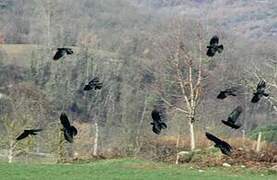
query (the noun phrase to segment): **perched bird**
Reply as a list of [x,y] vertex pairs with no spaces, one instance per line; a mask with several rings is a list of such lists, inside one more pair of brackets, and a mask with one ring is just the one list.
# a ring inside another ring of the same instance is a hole
[[221,140],[215,136],[210,133],[206,132],[206,136],[207,138],[215,143],[214,147],[216,147],[220,149],[222,153],[228,156],[230,156],[232,153],[232,147],[226,142],[222,140]]
[[216,52],[221,53],[223,51],[223,47],[222,43],[221,45],[218,45],[219,41],[219,39],[216,35],[212,37],[210,41],[210,45],[206,47],[208,48],[208,52],[207,50],[207,56],[212,57],[214,56]]
[[224,91],[220,91],[220,92],[217,97],[219,99],[224,99],[228,96],[237,96],[235,92],[236,92],[236,89],[234,88],[230,88],[226,89]]
[[69,55],[73,54],[73,50],[70,48],[57,48],[57,52],[55,54],[53,58],[53,60],[57,60],[64,56],[65,54]]
[[86,86],[85,84],[84,91],[88,91],[94,89],[94,90],[101,89],[103,85],[103,83],[99,82],[99,78],[97,77],[93,78]]
[[73,141],[73,137],[77,135],[77,129],[73,126],[71,126],[67,116],[65,113],[62,113],[60,117],[61,124],[63,125],[63,129],[62,130],[64,133],[64,138],[70,143],[74,142]]
[[241,124],[236,124],[236,122],[238,119],[243,110],[241,106],[237,106],[229,115],[227,121],[223,120],[222,119],[222,123],[223,123],[228,126],[232,128],[237,129],[241,127]]
[[154,133],[159,134],[160,134],[161,130],[162,129],[166,129],[167,127],[166,123],[162,121],[162,119],[159,111],[155,109],[154,109],[151,114],[153,121],[152,123],[151,121],[151,125],[153,125],[152,130]]
[[265,93],[266,87],[266,82],[263,80],[261,80],[258,84],[256,90],[256,92],[252,94],[254,95],[251,101],[253,103],[257,103],[263,96],[267,96],[266,97],[270,95],[267,93]]
[[42,131],[42,129],[32,129],[28,130],[24,130],[24,132],[19,135],[16,139],[17,140],[21,140],[29,136],[30,135],[37,135],[37,131],[38,132]]

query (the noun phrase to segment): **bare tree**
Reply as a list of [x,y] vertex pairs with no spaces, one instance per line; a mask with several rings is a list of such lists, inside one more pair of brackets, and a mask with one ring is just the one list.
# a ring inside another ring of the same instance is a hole
[[8,162],[11,163],[16,156],[23,153],[28,153],[35,148],[36,142],[31,138],[25,139],[21,141],[16,141],[16,137],[23,132],[25,128],[32,128],[37,127],[40,123],[40,118],[36,115],[40,112],[44,112],[45,115],[46,113],[47,102],[44,97],[40,97],[44,95],[41,95],[34,90],[33,91],[34,87],[27,84],[12,85],[15,90],[8,95],[3,96],[0,103],[5,103],[4,105],[11,108],[5,113],[1,117],[0,122],[4,128],[4,135],[2,139],[2,145],[6,146],[8,150]]
[[[175,18],[170,25],[169,32],[171,32],[163,37],[154,37],[159,39],[155,47],[158,51],[157,54],[159,54],[158,59],[155,63],[160,62],[159,65],[156,64],[160,76],[161,76],[155,89],[158,93],[161,99],[171,108],[184,114],[188,121],[191,142],[190,145],[191,150],[195,150],[195,140],[194,125],[197,113],[197,108],[201,99],[203,74],[202,65],[202,43],[203,39],[202,34],[202,27],[198,24],[194,26],[196,34],[192,34],[188,33],[189,30],[185,28],[186,24],[182,24],[183,18]],[[189,43],[194,42],[199,42],[193,46],[195,49],[189,49]]]

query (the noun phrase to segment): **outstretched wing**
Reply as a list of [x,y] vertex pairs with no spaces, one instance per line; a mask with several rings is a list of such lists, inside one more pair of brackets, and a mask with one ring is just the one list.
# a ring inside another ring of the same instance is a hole
[[210,140],[214,142],[216,144],[220,144],[222,141],[218,138],[210,133],[206,132],[206,137]]
[[152,118],[154,122],[160,122],[161,120],[160,113],[155,109],[154,109],[151,114]]
[[95,87],[95,89],[101,89],[103,85],[103,83],[98,83]]
[[87,91],[92,90],[92,87],[89,85],[85,85],[84,89],[82,90]]
[[211,47],[211,48],[208,49],[206,54],[208,55],[206,56],[213,57],[215,54],[216,50],[215,49]]
[[218,95],[217,98],[220,99],[225,99],[227,97],[225,93],[225,91],[221,91]]
[[220,145],[218,146],[223,154],[230,156],[232,152],[232,148],[231,145],[224,141],[221,141]]
[[232,128],[237,129],[241,127],[241,124],[236,124],[232,122],[228,121],[222,120],[222,123]]
[[76,136],[78,132],[76,128],[73,126],[71,126],[70,130],[73,136]]
[[217,37],[216,35],[212,37],[210,41],[210,45],[213,45],[211,46],[216,45],[220,42],[219,41],[218,35]]
[[160,126],[159,128],[157,124],[153,123],[152,126],[153,124],[152,130],[154,133],[159,135],[161,131]]
[[254,93],[254,95],[252,99],[251,100],[252,103],[256,103],[260,100],[262,95],[258,93]]
[[32,129],[29,131],[35,132],[39,132],[43,130],[44,129]]
[[84,88],[85,91],[91,90],[92,89],[96,89],[94,90],[98,89],[101,89],[102,88],[102,84],[103,83],[99,82],[99,78],[97,77],[96,77],[92,79]]
[[17,140],[21,140],[25,138],[29,135],[28,131],[23,130],[25,131],[19,135],[16,139]]
[[62,113],[60,117],[60,119],[61,123],[65,129],[69,129],[70,127],[70,123],[66,114],[64,113]]
[[260,92],[265,90],[266,86],[266,82],[263,80],[262,80],[258,83],[257,87],[257,91]]
[[70,55],[73,54],[73,50],[70,48],[65,48],[66,53]]
[[53,60],[57,60],[64,56],[65,52],[63,49],[59,48],[58,48],[56,53],[55,54],[53,58]]
[[70,132],[71,131],[65,130],[64,131],[64,136],[65,140],[69,142],[69,143],[73,143],[73,137]]
[[241,106],[237,106],[229,115],[228,117],[228,121],[233,122],[231,123],[235,123],[239,117],[242,112],[242,110],[243,110]]

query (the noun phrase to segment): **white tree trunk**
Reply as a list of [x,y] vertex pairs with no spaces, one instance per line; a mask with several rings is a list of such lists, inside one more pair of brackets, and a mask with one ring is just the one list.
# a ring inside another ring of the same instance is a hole
[[12,163],[13,157],[14,144],[11,140],[9,149],[8,154],[8,163]]
[[143,111],[142,113],[139,124],[137,132],[136,141],[136,145],[137,147],[136,152],[137,154],[140,150],[141,146],[141,141],[140,143],[141,137],[141,135],[140,134],[144,119],[146,110],[147,108],[147,101],[145,96],[144,105]]
[[176,144],[176,148],[179,148],[180,142],[180,134],[179,132],[177,137]]
[[97,156],[98,144],[99,133],[99,129],[97,120],[95,120],[95,125],[94,123],[95,127],[95,134],[94,143],[93,152],[93,156]]
[[263,133],[259,132],[257,141],[256,152],[260,152],[261,146],[261,138],[262,134]]
[[194,126],[193,122],[190,121],[189,123],[190,131],[190,136],[191,140],[190,141],[191,146],[191,150],[192,152],[195,148],[195,139],[194,130]]
[[48,0],[47,3],[47,48],[50,48],[50,22],[51,24],[50,20],[51,21],[50,17],[51,18],[50,3],[50,1]]

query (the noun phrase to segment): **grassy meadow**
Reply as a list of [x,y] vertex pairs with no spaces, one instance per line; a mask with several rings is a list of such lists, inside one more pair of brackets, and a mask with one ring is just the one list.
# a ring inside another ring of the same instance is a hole
[[74,164],[18,164],[14,163],[10,164],[4,163],[0,163],[0,174],[1,180],[68,180],[101,179],[121,180],[143,180],[147,179],[160,180],[221,180],[228,180],[273,180],[277,178],[277,174],[268,172],[247,170],[242,168],[235,168],[231,167],[227,168],[216,168],[202,169],[185,165],[178,166],[161,163],[155,163],[150,161],[146,161],[134,159],[117,159],[113,160],[103,160],[90,163]]

